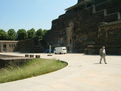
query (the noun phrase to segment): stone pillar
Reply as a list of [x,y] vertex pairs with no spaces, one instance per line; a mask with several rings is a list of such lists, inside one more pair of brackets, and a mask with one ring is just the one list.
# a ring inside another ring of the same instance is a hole
[[117,12],[118,20],[120,20],[121,18],[121,13],[119,12]]
[[101,30],[102,29],[98,28],[98,38],[100,38],[100,34]]
[[96,13],[96,6],[94,5],[92,5],[92,13]]
[[0,44],[1,48],[0,52],[3,52],[3,43]]
[[1,51],[1,42],[0,44],[0,53]]
[[73,33],[74,23],[73,22],[69,22],[69,24],[67,28],[66,27],[66,32],[67,36],[66,34],[67,38],[67,45],[69,49],[69,52],[72,52],[73,48],[73,41],[72,37]]
[[104,9],[104,16],[107,16],[107,9]]
[[106,39],[108,39],[108,30],[105,30],[106,34]]

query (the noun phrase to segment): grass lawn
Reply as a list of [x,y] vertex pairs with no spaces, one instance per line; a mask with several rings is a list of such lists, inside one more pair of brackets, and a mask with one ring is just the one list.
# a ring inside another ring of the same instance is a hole
[[67,67],[67,63],[57,60],[53,59],[32,59],[34,60],[30,61],[22,66],[18,67],[20,66],[10,66],[6,68],[2,69],[0,69],[0,83],[11,82],[9,81],[14,81],[27,78],[40,75],[48,73],[55,71],[56,71],[65,67],[66,65]]

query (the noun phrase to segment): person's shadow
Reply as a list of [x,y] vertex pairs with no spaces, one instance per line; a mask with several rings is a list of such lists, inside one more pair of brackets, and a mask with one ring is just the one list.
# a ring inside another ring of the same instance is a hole
[[96,64],[101,64],[99,63],[93,63]]

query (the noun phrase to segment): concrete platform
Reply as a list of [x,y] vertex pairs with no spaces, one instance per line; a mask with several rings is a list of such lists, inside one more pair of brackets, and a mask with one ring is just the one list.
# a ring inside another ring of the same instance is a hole
[[32,58],[20,57],[12,57],[10,58],[0,58],[0,61],[12,61],[16,60],[16,61],[20,60],[24,60],[22,61],[32,59]]
[[[44,75],[26,79],[12,82],[0,84],[0,91],[121,91],[121,56],[108,56],[106,57],[107,61],[108,64],[99,64],[99,59],[101,58],[97,55],[90,56],[90,55],[77,54],[73,54],[59,55],[47,56],[47,54],[41,54],[41,57],[44,58],[53,58],[63,60],[69,63],[69,65],[65,68],[58,71],[54,72]],[[11,54],[14,55],[25,55],[23,54]]]
[[30,59],[34,59],[33,58],[21,56],[19,55],[12,55],[8,54],[8,56],[6,52],[5,54],[0,54],[0,68],[3,68],[9,65],[11,64],[9,63],[14,63],[16,65],[20,65],[25,63],[26,62],[32,60]]

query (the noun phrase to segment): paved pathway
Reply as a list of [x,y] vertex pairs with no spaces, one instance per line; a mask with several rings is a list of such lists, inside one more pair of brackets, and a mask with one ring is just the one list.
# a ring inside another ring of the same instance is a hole
[[46,58],[51,58],[60,59],[68,62],[69,64],[67,67],[58,71],[54,72],[44,75],[26,79],[2,84],[0,84],[0,91],[121,91],[121,56],[107,56],[107,60],[108,64],[98,64],[99,60],[99,56],[92,56],[80,54],[75,54],[59,55],[47,56],[47,54],[41,54],[41,57]]

